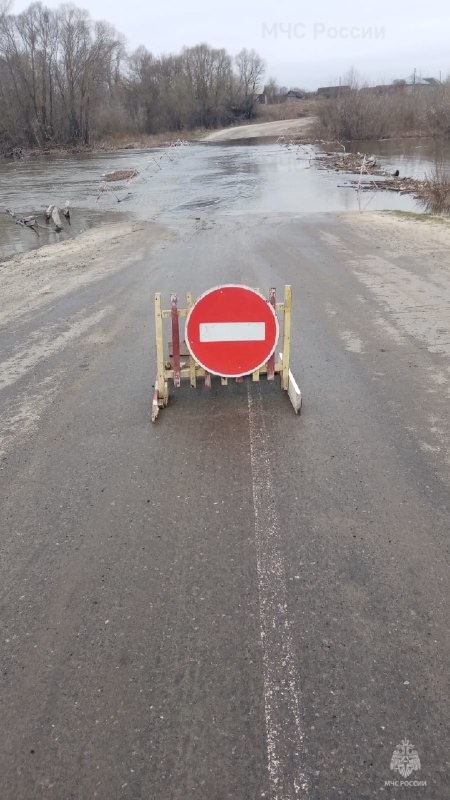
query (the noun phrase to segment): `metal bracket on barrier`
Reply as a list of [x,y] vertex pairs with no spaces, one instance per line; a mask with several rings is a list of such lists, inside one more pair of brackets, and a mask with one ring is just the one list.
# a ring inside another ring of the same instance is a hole
[[[161,293],[155,293],[155,322],[157,369],[150,420],[155,423],[161,408],[167,407],[169,400],[169,381],[173,382],[174,388],[178,388],[184,379],[189,380],[191,387],[196,388],[198,379],[204,379],[205,388],[211,388],[212,375],[196,362],[190,353],[184,340],[180,340],[179,320],[186,319],[194,303],[191,291],[186,293],[186,308],[178,308],[178,298],[176,294],[171,294],[171,309],[162,309]],[[250,374],[253,382],[258,382],[261,376],[266,375],[268,380],[274,380],[276,375],[280,375],[281,389],[286,391],[297,414],[301,411],[302,395],[290,369],[291,318],[292,302],[292,293],[291,286],[287,285],[284,292],[284,303],[276,302],[276,289],[270,289],[268,302],[273,306],[275,312],[283,316],[282,341],[283,350],[277,362],[274,352],[265,365]],[[168,345],[166,358],[163,333],[164,320],[171,320],[172,339]],[[219,376],[222,385],[226,386],[231,378]],[[242,382],[243,377],[235,377],[236,382]]]

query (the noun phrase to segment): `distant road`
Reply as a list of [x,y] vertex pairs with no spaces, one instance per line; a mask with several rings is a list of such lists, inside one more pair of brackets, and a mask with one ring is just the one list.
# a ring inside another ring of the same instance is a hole
[[312,117],[293,119],[242,125],[211,132],[203,137],[201,141],[212,142],[218,142],[233,141],[241,139],[268,138],[284,135],[292,136],[305,134],[316,119]]

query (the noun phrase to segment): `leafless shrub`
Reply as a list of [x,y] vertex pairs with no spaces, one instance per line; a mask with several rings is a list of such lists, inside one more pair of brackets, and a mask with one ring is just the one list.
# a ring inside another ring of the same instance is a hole
[[437,160],[431,172],[425,176],[424,189],[424,202],[428,211],[435,213],[450,213],[450,167],[442,160]]
[[406,87],[399,87],[391,90],[378,93],[371,88],[352,89],[342,96],[323,100],[318,110],[318,124],[316,132],[319,138],[331,140],[337,139],[341,141],[385,138],[394,136],[420,134],[425,126],[427,102],[424,92],[409,92]]
[[428,128],[431,134],[447,136],[450,135],[450,84],[447,82],[433,92],[428,105],[428,114],[427,116]]

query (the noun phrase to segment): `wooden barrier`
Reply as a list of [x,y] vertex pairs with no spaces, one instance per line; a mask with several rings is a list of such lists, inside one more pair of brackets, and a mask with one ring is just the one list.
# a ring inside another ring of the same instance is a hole
[[[171,308],[166,310],[162,308],[162,293],[155,293],[155,323],[157,370],[151,413],[151,421],[156,422],[160,409],[167,406],[169,401],[169,381],[172,381],[174,389],[178,388],[183,380],[189,380],[191,387],[196,388],[198,379],[204,380],[205,389],[211,389],[212,376],[194,360],[187,347],[185,341],[180,339],[180,320],[185,320],[194,303],[191,291],[186,293],[186,307],[178,308],[178,298],[176,294],[171,294]],[[276,376],[280,376],[281,389],[287,392],[296,413],[300,413],[302,401],[301,393],[290,369],[292,290],[288,284],[284,291],[284,302],[277,302],[275,288],[270,289],[268,302],[272,305],[277,315],[282,315],[282,351],[278,355],[278,361],[274,352],[265,365],[251,374],[252,382],[258,382],[263,375],[270,381],[275,380]],[[164,320],[171,320],[171,339],[166,349],[164,343]],[[230,378],[219,376],[222,386],[227,386],[230,379],[241,383],[245,378]]]

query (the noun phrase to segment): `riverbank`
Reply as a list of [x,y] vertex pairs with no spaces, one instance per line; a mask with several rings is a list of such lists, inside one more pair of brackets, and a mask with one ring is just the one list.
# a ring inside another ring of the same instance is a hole
[[264,114],[262,118],[257,118],[243,125],[234,125],[223,129],[211,130],[200,128],[179,132],[167,132],[153,135],[141,134],[134,136],[121,135],[106,137],[89,145],[62,146],[39,148],[14,148],[8,153],[3,153],[3,158],[9,158],[17,160],[28,157],[35,158],[43,156],[62,155],[73,156],[86,154],[105,153],[112,153],[125,150],[145,150],[167,146],[180,141],[187,142],[213,142],[236,141],[240,139],[254,139],[275,138],[282,135],[288,135],[292,137],[303,136],[311,131],[315,122],[315,116],[300,116],[286,119],[266,120]]
[[113,153],[125,150],[146,150],[160,147],[169,146],[177,141],[196,140],[204,134],[204,129],[197,129],[185,133],[173,132],[152,135],[140,134],[136,136],[115,136],[105,137],[88,145],[77,144],[72,146],[62,145],[40,148],[14,148],[7,153],[2,154],[4,159],[19,160],[26,157],[37,158],[44,156],[69,156],[86,155],[100,153]]

